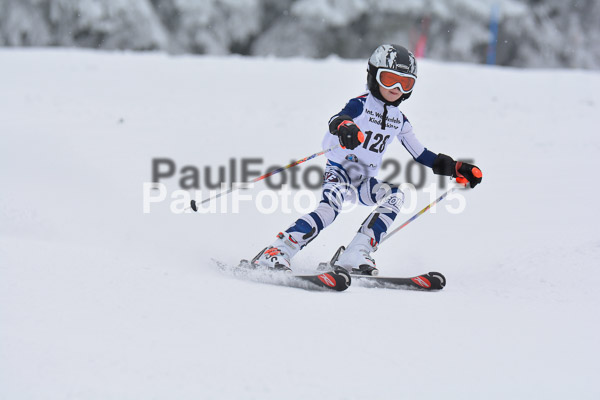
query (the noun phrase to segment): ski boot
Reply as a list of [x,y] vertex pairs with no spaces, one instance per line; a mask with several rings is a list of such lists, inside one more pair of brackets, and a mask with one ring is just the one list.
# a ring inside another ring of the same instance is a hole
[[291,233],[285,232],[280,232],[277,236],[277,240],[272,244],[264,249],[252,260],[251,264],[256,267],[265,269],[292,273],[290,259],[300,250],[300,246]]
[[357,275],[367,275],[376,276],[380,273],[376,267],[375,260],[371,257],[370,253],[376,250],[376,243],[374,239],[364,233],[358,232],[354,238],[348,246],[337,259],[334,263],[335,266],[342,267],[351,273]]

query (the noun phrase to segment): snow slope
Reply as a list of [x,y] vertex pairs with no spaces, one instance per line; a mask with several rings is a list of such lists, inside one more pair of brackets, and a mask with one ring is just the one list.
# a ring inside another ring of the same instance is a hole
[[[434,399],[532,399],[598,399],[599,316],[600,240],[596,210],[600,112],[600,76],[597,72],[521,70],[421,61],[418,86],[403,108],[424,144],[433,151],[475,160],[484,172],[484,182],[474,190],[462,193],[467,203],[464,213],[452,214],[441,203],[434,214],[423,215],[374,253],[383,274],[405,276],[439,269],[449,281],[441,293],[425,293],[352,287],[344,293],[318,293],[235,280],[217,272],[212,259],[234,264],[242,257],[251,257],[300,214],[262,214],[250,203],[234,214],[173,214],[167,202],[153,204],[150,213],[143,213],[143,183],[151,180],[151,159],[161,157],[173,158],[179,168],[227,165],[229,158],[263,157],[265,166],[287,163],[318,151],[328,118],[364,88],[365,61],[323,61],[200,57],[171,57],[160,54],[104,53],[69,50],[0,50],[3,78],[0,88],[0,399]],[[347,243],[369,210],[362,208],[345,215],[294,259],[300,269],[329,258],[337,246]],[[385,156],[407,162],[409,155],[396,141]],[[170,191],[179,189],[178,176],[164,181]],[[419,192],[418,205],[428,204],[429,195]],[[297,168],[324,164],[323,156]],[[427,184],[439,182],[430,173]]]

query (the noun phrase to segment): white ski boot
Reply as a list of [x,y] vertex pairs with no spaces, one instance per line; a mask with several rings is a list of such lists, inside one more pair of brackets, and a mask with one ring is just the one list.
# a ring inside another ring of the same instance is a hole
[[301,248],[297,240],[293,237],[293,233],[281,232],[277,236],[277,240],[269,246],[267,247],[252,260],[252,264],[256,267],[292,273],[290,260]]
[[377,276],[379,272],[376,267],[375,260],[371,257],[370,253],[376,250],[376,244],[374,239],[364,233],[358,232],[354,238],[334,263],[336,265],[344,268],[353,274]]

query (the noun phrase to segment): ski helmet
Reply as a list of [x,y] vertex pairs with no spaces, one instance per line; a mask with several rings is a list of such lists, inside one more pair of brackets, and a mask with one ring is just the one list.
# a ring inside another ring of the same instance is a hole
[[398,100],[393,103],[389,103],[381,94],[376,77],[379,69],[383,68],[391,70],[414,77],[415,81],[417,77],[417,65],[416,60],[413,54],[403,46],[392,44],[383,44],[375,50],[369,59],[368,66],[367,84],[368,88],[374,96],[385,103],[396,106],[411,96],[412,91],[403,94]]

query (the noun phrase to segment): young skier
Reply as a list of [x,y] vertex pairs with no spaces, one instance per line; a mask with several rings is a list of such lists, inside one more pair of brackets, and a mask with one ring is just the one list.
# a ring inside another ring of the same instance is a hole
[[435,174],[466,178],[473,189],[483,179],[480,169],[473,165],[454,161],[451,157],[443,154],[435,154],[423,146],[416,137],[411,124],[397,106],[411,96],[417,77],[416,60],[411,52],[399,45],[385,44],[377,48],[368,60],[367,92],[349,101],[341,111],[330,119],[329,130],[323,141],[323,148],[331,148],[339,141],[341,146],[329,152],[325,170],[322,191],[322,200],[314,211],[299,218],[284,232],[279,233],[276,240],[255,257],[255,262],[258,266],[291,272],[290,259],[336,219],[344,201],[357,200],[361,205],[377,206],[360,226],[355,236],[338,259],[336,265],[354,273],[366,275],[377,275],[378,271],[371,255],[395,219],[404,201],[404,195],[396,186],[376,179],[383,156],[389,143],[396,137],[416,161],[432,169]]

